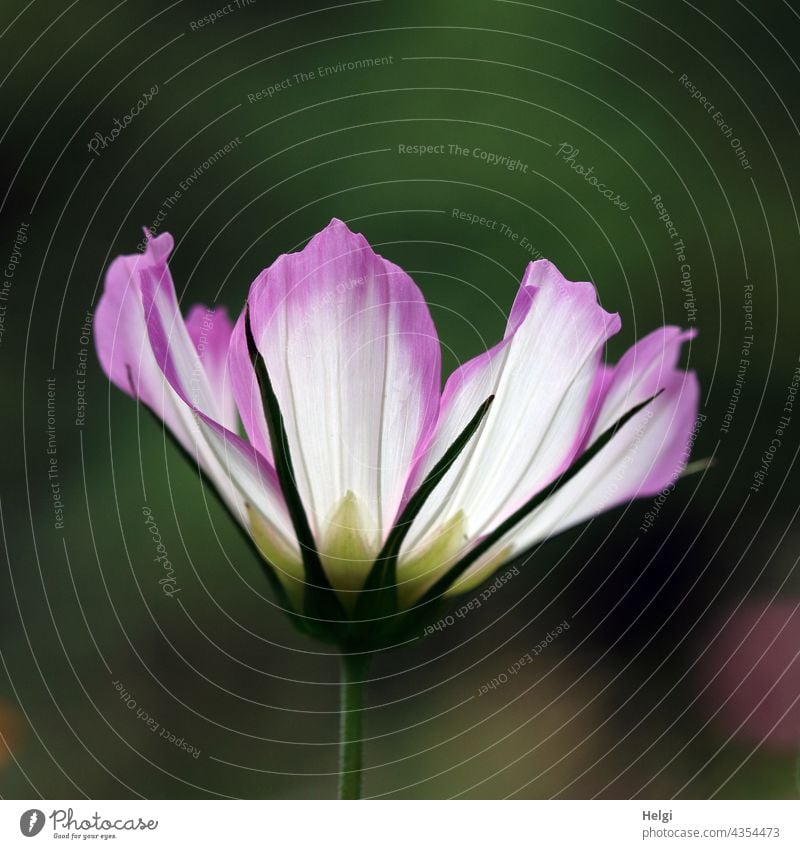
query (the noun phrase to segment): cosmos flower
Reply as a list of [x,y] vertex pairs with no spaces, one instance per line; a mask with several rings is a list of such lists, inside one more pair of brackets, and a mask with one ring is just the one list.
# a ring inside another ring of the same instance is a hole
[[634,498],[655,495],[677,478],[686,463],[700,396],[696,376],[677,367],[682,346],[693,334],[667,325],[643,337],[613,367],[604,363],[605,342],[620,329],[620,317],[601,308],[592,283],[567,281],[549,260],[531,262],[525,272],[501,341],[455,370],[441,390],[440,343],[426,302],[410,275],[372,250],[365,238],[335,219],[300,252],[282,255],[256,278],[235,327],[222,309],[193,306],[183,318],[167,263],[174,242],[168,233],[149,239],[144,254],[118,257],[108,270],[95,321],[98,355],[110,380],[151,409],[205,473],[266,560],[290,608],[308,611],[308,598],[324,592],[327,603],[313,610],[323,619],[400,613],[439,597],[473,588],[501,565],[556,533]]

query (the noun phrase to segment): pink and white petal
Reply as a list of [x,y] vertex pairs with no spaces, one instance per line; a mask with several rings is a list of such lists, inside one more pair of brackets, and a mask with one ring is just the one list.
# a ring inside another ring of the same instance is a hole
[[199,405],[213,406],[211,400],[203,394],[207,387],[197,388],[197,368],[203,368],[194,348],[187,350],[192,341],[174,303],[163,290],[164,280],[147,270],[142,273],[142,295],[148,334],[154,357],[176,397],[176,404],[193,441],[192,446],[200,465],[243,524],[249,528],[249,508],[257,509],[264,525],[282,548],[299,554],[286,507],[273,467],[259,452]]
[[139,399],[158,415],[181,441],[186,445],[188,435],[174,405],[170,390],[152,354],[141,301],[140,274],[142,270],[152,268],[165,268],[165,258],[172,249],[172,237],[167,233],[148,240],[144,253],[117,257],[111,264],[106,274],[104,289],[96,310],[95,323],[95,341],[101,366],[111,381],[125,393]]
[[693,373],[686,374],[676,370],[683,343],[697,334],[669,326],[660,328],[644,337],[628,350],[614,367],[601,367],[587,405],[587,416],[592,422],[592,430],[581,451],[632,407],[664,388],[665,392],[628,424],[592,463],[470,569],[451,592],[462,592],[481,582],[502,560],[524,551],[537,543],[595,515],[637,497],[656,495],[679,475],[688,460],[691,434],[696,420],[700,388]]
[[203,364],[180,311],[172,279],[166,264],[160,266],[144,268],[140,272],[141,297],[150,345],[157,362],[172,387],[193,409],[197,409],[219,422],[223,417],[220,405],[211,388],[209,377]]
[[[370,506],[375,527],[361,529],[377,546],[383,540],[400,506],[407,478],[420,446],[425,444],[435,423],[439,401],[440,353],[438,338],[426,302],[410,277],[395,265],[374,253],[362,235],[352,233],[344,223],[335,219],[300,252],[279,257],[251,286],[249,302],[254,338],[269,371],[282,410],[299,489],[318,539],[346,496]],[[248,405],[249,392],[244,380],[244,406]]]
[[477,434],[426,503],[406,541],[403,553],[410,554],[441,521],[461,510],[465,514],[471,539],[488,533],[513,510],[560,474],[569,464],[584,441],[591,425],[590,400],[597,397],[600,360],[605,341],[620,328],[619,315],[606,313],[598,303],[593,284],[567,281],[549,261],[541,260],[529,265],[512,309],[504,339],[492,349],[465,364],[450,377],[443,395],[439,421],[428,452],[415,470],[413,486],[434,466],[488,395],[495,394],[495,400]]
[[646,335],[629,348],[615,366],[608,368],[603,387],[600,392],[598,414],[593,420],[593,435],[597,436],[613,424],[626,410],[656,393],[674,375],[684,342],[691,340],[696,336],[696,329],[684,330],[675,326],[663,326]]
[[[699,405],[699,384],[695,373],[674,371],[659,381],[664,390],[655,400],[624,426],[608,445],[576,476],[508,536],[516,552],[521,552],[538,542],[614,507],[640,497],[654,496],[675,481],[685,467],[690,453]],[[601,415],[601,423],[608,419],[613,424],[625,411],[654,393],[646,380],[642,391],[635,391],[612,411],[604,409]],[[592,438],[596,438],[603,430],[600,423]]]
[[221,417],[220,421],[227,428],[235,432],[237,428],[237,413],[235,400],[228,374],[229,351],[233,326],[224,307],[209,308],[202,304],[196,304],[189,311],[185,320],[186,328],[206,375],[211,393],[215,400]]
[[[144,268],[158,265],[164,251],[159,249],[166,244],[166,253],[172,248],[172,237],[166,233],[154,239],[148,240],[144,253],[119,256],[114,259],[106,272],[103,293],[97,306],[95,320],[95,340],[100,362],[107,376],[121,390],[130,395],[138,388],[138,380],[133,388],[129,378],[129,369],[136,375],[142,350],[150,350],[141,307],[139,273]],[[154,377],[149,369],[141,378],[145,380]]]

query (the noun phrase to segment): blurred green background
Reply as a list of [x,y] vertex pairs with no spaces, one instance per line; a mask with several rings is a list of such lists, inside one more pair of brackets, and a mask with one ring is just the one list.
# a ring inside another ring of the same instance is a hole
[[[701,376],[704,415],[693,457],[714,457],[712,468],[681,481],[646,534],[640,530],[649,500],[615,511],[550,542],[489,602],[442,633],[378,659],[368,693],[366,794],[405,797],[707,797],[797,797],[800,669],[785,662],[758,667],[770,681],[748,679],[754,657],[726,670],[744,686],[720,699],[708,648],[729,612],[742,603],[780,601],[789,612],[765,653],[798,641],[796,411],[758,493],[749,490],[781,416],[798,357],[798,65],[800,18],[790,3],[489,2],[235,3],[214,23],[196,23],[220,7],[198,2],[6,2],[0,14],[3,190],[1,259],[6,270],[0,362],[4,389],[2,503],[4,557],[0,577],[0,794],[4,797],[328,797],[335,792],[338,665],[327,649],[295,633],[280,613],[239,534],[150,418],[105,380],[83,331],[110,258],[136,250],[142,227],[156,220],[176,237],[172,271],[184,304],[221,302],[236,316],[254,276],[282,252],[297,249],[336,215],[414,276],[431,304],[445,352],[445,372],[498,340],[526,262],[545,255],[569,278],[595,281],[605,308],[620,311],[624,327],[608,349],[613,360],[640,335],[665,322],[698,327],[687,361]],[[179,578],[180,597],[163,596],[142,506],[151,508]],[[477,692],[567,618],[572,627],[507,684],[479,697]],[[87,146],[156,86],[151,102],[97,154]],[[747,287],[752,284],[753,340],[749,365],[738,385]],[[729,710],[755,690],[771,696],[741,729]],[[65,526],[58,529],[51,496],[50,445],[55,446]],[[688,283],[655,201],[658,195],[685,247]],[[613,204],[570,165],[586,166],[626,204]],[[238,139],[171,204],[167,200],[217,150]],[[150,730],[137,708],[199,753],[198,757]],[[84,422],[76,421],[84,349],[88,352]],[[520,161],[514,171],[471,155],[477,149]],[[509,231],[460,221],[453,209],[504,223]],[[404,145],[444,145],[444,152],[421,156],[401,152]],[[56,380],[49,412],[48,378]]]

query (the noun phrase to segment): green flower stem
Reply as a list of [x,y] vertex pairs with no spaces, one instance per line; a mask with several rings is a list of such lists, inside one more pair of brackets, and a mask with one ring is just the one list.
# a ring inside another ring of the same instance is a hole
[[341,699],[340,730],[340,774],[339,799],[360,799],[362,780],[362,724],[364,683],[370,660],[369,654],[342,654],[342,675],[340,687]]

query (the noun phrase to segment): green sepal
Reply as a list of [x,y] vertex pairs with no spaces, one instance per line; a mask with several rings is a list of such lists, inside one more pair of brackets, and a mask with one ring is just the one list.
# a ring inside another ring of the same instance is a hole
[[299,491],[297,487],[283,418],[265,362],[257,348],[253,337],[248,303],[245,313],[245,332],[248,351],[258,382],[270,439],[276,473],[299,546],[305,574],[304,605],[303,613],[312,620],[320,620],[317,624],[328,623],[333,630],[346,619],[346,614],[325,573]]
[[355,622],[373,619],[381,619],[396,614],[398,610],[397,589],[397,562],[401,547],[413,523],[430,495],[464,449],[484,419],[494,399],[493,394],[482,403],[473,417],[429,473],[411,497],[392,528],[368,575],[358,599],[354,613]]

